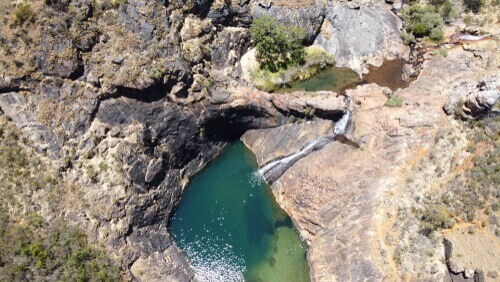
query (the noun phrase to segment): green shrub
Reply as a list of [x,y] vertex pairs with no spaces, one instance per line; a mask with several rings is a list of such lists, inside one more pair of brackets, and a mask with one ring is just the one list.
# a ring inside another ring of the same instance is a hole
[[450,210],[443,206],[437,205],[433,205],[428,207],[422,211],[422,220],[421,225],[422,231],[426,236],[430,236],[434,232],[446,228],[451,228],[455,223],[453,219],[453,216]]
[[463,2],[466,8],[474,13],[477,13],[481,9],[484,4],[484,0],[463,0]]
[[435,42],[439,42],[443,40],[444,34],[444,33],[441,28],[437,27],[436,27],[432,29],[430,35],[429,34],[430,39],[434,41]]
[[453,6],[451,2],[448,0],[446,1],[445,1],[441,7],[440,12],[442,18],[445,23],[449,23],[453,20],[454,14]]
[[425,23],[416,23],[410,27],[411,29],[412,34],[413,34],[418,37],[422,37],[428,34],[427,25],[426,27]]
[[22,3],[17,6],[16,12],[15,10],[15,24],[19,24],[18,25],[22,24],[26,22],[33,22],[35,19],[35,15],[32,10],[30,5],[26,3]]
[[411,33],[409,33],[404,30],[401,34],[400,36],[403,41],[404,44],[407,45],[412,45],[416,43],[416,41],[415,36]]
[[401,107],[403,105],[403,101],[401,97],[397,96],[392,96],[392,97],[388,99],[384,105],[384,106],[389,107]]
[[403,16],[405,20],[406,26],[407,31],[410,32],[417,37],[423,37],[429,35],[434,28],[441,28],[442,20],[435,7],[430,5],[426,6],[414,5],[410,7],[410,9],[405,11]]
[[250,33],[253,43],[253,45],[256,49],[256,55],[257,59],[260,63],[261,67],[267,69],[272,72],[276,72],[280,69],[285,69],[291,65],[304,63],[305,55],[305,51],[303,43],[306,34],[304,30],[298,27],[286,27],[278,23],[275,19],[268,16],[264,16],[255,19],[250,28]]

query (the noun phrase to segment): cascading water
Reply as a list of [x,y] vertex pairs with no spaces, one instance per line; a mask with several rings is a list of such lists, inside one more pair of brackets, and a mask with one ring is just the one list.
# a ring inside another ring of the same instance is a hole
[[320,137],[312,141],[299,151],[281,159],[268,163],[259,170],[259,174],[270,184],[277,180],[285,171],[298,161],[303,158],[316,151],[321,149],[331,141],[335,139],[336,136],[345,134],[348,128],[351,117],[350,104],[350,97],[346,96],[345,100],[346,104],[346,111],[340,120],[334,126],[333,134]]

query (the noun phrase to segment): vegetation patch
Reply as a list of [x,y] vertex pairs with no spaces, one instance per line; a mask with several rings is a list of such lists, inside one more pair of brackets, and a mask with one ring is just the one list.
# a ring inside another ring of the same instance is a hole
[[305,49],[305,61],[303,65],[294,65],[290,66],[286,69],[281,69],[276,72],[273,72],[266,68],[259,68],[251,71],[251,81],[256,87],[267,92],[272,92],[283,85],[294,80],[307,80],[325,68],[334,64],[334,58],[322,48],[317,46],[311,46],[306,48]]
[[388,99],[384,105],[384,106],[389,107],[401,107],[403,104],[403,100],[400,96],[394,95]]
[[286,27],[278,23],[276,19],[268,16],[263,16],[254,20],[250,28],[250,34],[252,39],[253,45],[256,49],[256,57],[259,62],[262,69],[266,69],[274,73],[287,68],[293,65],[302,65],[305,61],[305,49],[303,44],[306,34],[305,30],[299,27]]
[[113,281],[120,280],[121,273],[118,267],[101,251],[90,243],[82,230],[71,226],[61,219],[46,220],[40,210],[40,205],[47,204],[53,209],[57,209],[60,200],[72,187],[58,181],[59,177],[56,170],[50,167],[35,155],[28,153],[21,136],[16,128],[3,114],[0,118],[0,182],[0,238],[0,281]]
[[428,36],[434,41],[438,42],[443,39],[442,23],[442,19],[439,13],[439,9],[433,5],[426,5],[424,6],[417,4],[411,6],[403,11],[403,19],[405,20],[406,30],[406,34],[401,36],[406,44],[410,44],[413,42],[410,35],[420,38]]
[[421,228],[423,233],[430,236],[433,232],[453,227],[455,222],[467,222],[483,228],[491,224],[495,231],[499,229],[500,197],[500,153],[500,117],[494,117],[471,123],[469,138],[470,142],[467,151],[472,155],[467,169],[461,171],[444,186],[440,194],[429,197],[425,207],[417,212],[421,219]]
[[16,25],[20,25],[24,23],[34,22],[35,18],[35,14],[32,10],[30,5],[26,3],[22,3],[18,5],[14,14],[15,18],[14,22]]

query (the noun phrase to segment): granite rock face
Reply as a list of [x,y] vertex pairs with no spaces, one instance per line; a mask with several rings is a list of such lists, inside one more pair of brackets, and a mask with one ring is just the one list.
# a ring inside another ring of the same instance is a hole
[[401,20],[388,9],[379,3],[359,4],[355,7],[349,6],[356,1],[350,1],[346,2],[331,2],[325,10],[325,18],[322,24],[320,32],[313,43],[320,45],[329,53],[333,55],[336,61],[336,65],[350,67],[360,74],[367,72],[366,65],[370,64],[378,66],[382,63],[384,59],[405,58],[409,55],[409,48],[403,44],[399,35],[402,27]]

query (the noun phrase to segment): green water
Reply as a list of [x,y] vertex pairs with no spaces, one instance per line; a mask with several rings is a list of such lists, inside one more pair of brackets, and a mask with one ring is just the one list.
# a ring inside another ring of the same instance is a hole
[[296,80],[286,84],[281,88],[275,91],[277,93],[284,93],[296,91],[323,91],[325,90],[339,93],[348,88],[353,87],[360,83],[361,80],[356,72],[349,68],[331,66],[320,71],[308,79],[304,80]]
[[287,215],[278,206],[268,185],[255,176],[257,166],[254,155],[239,141],[228,145],[224,152],[192,179],[170,223],[170,232],[177,246],[183,251],[195,271],[197,279],[208,281],[309,281],[308,265],[306,259],[306,249],[300,240],[298,232]]

